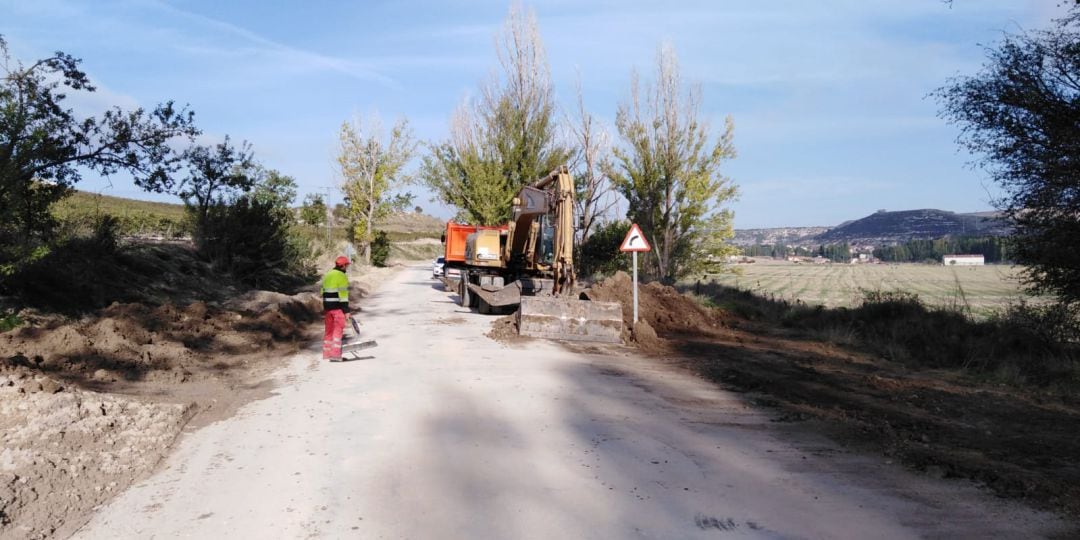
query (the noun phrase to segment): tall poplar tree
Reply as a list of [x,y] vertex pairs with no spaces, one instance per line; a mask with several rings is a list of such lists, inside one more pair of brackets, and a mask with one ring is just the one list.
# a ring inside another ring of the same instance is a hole
[[412,194],[398,191],[413,180],[404,170],[415,149],[416,145],[407,121],[403,119],[397,122],[392,129],[388,138],[384,139],[379,120],[371,121],[365,136],[363,121],[358,118],[354,123],[343,122],[339,134],[340,150],[337,160],[341,177],[341,188],[348,202],[347,212],[352,224],[352,236],[361,243],[365,263],[371,263],[371,244],[375,237],[374,230],[375,221],[393,211],[403,209],[411,204]]
[[459,209],[459,218],[471,223],[491,225],[506,221],[510,216],[512,199],[521,187],[543,176],[567,162],[570,152],[557,141],[556,108],[544,46],[534,14],[515,4],[511,8],[503,29],[496,37],[496,51],[500,66],[499,76],[481,88],[479,99],[462,102],[452,119],[449,140],[431,146],[431,153],[422,160],[421,177],[441,201]]
[[700,115],[701,93],[698,87],[684,85],[674,49],[665,45],[657,53],[656,82],[642,90],[635,73],[632,78],[630,99],[619,106],[615,123],[624,145],[614,149],[615,161],[608,169],[608,176],[629,204],[627,217],[642,228],[653,248],[646,271],[668,282],[697,271],[735,251],[726,241],[734,235],[732,225],[733,213],[724,206],[736,197],[737,189],[732,180],[721,173],[721,164],[735,156],[732,119],[727,118],[722,132],[714,138],[710,125]]

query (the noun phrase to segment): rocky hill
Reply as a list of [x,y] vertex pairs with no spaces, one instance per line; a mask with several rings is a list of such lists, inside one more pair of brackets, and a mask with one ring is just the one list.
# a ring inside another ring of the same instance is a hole
[[733,243],[737,245],[772,244],[781,243],[794,246],[811,246],[842,243],[855,244],[890,245],[917,239],[934,239],[952,236],[1007,236],[1010,229],[997,212],[983,212],[963,214],[934,209],[919,209],[893,212],[881,210],[868,216],[833,227],[803,227],[737,230]]
[[732,241],[734,245],[740,246],[781,244],[788,245],[807,245],[815,243],[816,237],[830,230],[830,227],[786,227],[782,228],[742,229],[735,230],[735,235]]

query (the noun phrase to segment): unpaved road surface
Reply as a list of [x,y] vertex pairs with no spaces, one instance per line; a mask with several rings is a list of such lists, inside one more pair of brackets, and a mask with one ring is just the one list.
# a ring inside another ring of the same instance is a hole
[[880,458],[849,453],[800,424],[776,422],[732,393],[619,348],[574,353],[553,342],[527,341],[506,345],[486,338],[492,318],[464,312],[423,267],[410,267],[365,301],[362,329],[381,346],[364,352],[371,358],[336,365],[317,361],[317,343],[279,372],[276,396],[247,405],[235,416],[187,434],[157,473],[117,497],[76,534],[76,538],[540,538],[1029,538],[1067,535],[1071,524],[991,496],[969,484],[914,475]]

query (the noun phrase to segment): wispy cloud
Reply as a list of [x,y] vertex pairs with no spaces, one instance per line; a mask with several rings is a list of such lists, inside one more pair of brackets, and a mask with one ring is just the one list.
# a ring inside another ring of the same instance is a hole
[[183,18],[236,37],[256,46],[236,47],[211,47],[204,45],[185,45],[181,47],[187,50],[222,56],[239,56],[262,55],[273,56],[278,62],[313,68],[328,70],[360,80],[377,82],[391,88],[401,86],[394,79],[374,69],[366,62],[343,58],[302,49],[272,40],[237,25],[210,17],[181,9],[159,0],[145,0],[147,5],[176,17]]

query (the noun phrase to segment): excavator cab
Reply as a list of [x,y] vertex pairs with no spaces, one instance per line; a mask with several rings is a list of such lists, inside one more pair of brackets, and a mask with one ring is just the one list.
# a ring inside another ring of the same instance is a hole
[[543,216],[538,220],[539,226],[539,242],[536,264],[549,267],[553,264],[554,260],[555,229],[551,223],[551,219],[547,216]]

